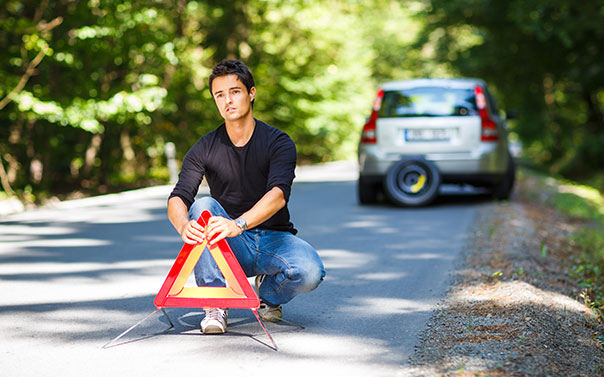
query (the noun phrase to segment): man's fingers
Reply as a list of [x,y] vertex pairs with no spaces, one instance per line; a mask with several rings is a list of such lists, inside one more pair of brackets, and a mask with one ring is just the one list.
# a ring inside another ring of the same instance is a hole
[[239,228],[235,226],[233,220],[228,219],[224,217],[218,216],[212,216],[209,220],[206,229],[206,233],[207,237],[212,245],[216,243],[225,238],[230,237],[236,236],[240,234]]
[[208,224],[208,237],[209,239],[213,239],[216,235],[221,233],[224,232],[224,225],[220,223],[216,223],[212,224]]
[[190,239],[186,237],[182,237],[182,238],[185,243],[185,244],[189,244],[193,245],[198,243],[198,242],[192,239]]
[[223,231],[214,237],[215,238],[210,237],[210,244],[213,245],[220,241],[221,240],[226,238],[227,234],[227,232],[225,231]]
[[222,218],[223,217],[213,216],[211,217],[210,217],[207,224],[209,228],[210,228],[217,225],[219,223]]
[[197,231],[203,232],[204,229],[202,225],[200,225],[197,221],[193,220],[191,220],[188,224],[188,226],[192,229],[199,230]]
[[199,230],[194,228],[189,228],[187,234],[191,236],[192,238],[196,238],[202,240],[203,240],[204,236],[205,236],[203,230]]
[[182,237],[183,241],[188,244],[195,244],[203,242],[204,239],[200,237],[194,236],[190,236],[186,235]]
[[227,219],[218,216],[214,216],[209,219],[207,227],[208,235],[209,238],[211,238],[216,234],[221,232],[224,231]]
[[189,244],[193,244],[203,242],[205,237],[203,227],[195,221],[190,221],[186,226],[183,232],[182,237],[185,243]]

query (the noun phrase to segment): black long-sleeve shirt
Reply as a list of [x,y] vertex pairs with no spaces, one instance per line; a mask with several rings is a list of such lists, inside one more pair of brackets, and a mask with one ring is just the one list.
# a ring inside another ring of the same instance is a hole
[[230,141],[224,123],[213,131],[203,136],[187,153],[183,161],[178,181],[169,197],[179,196],[189,209],[192,204],[205,175],[210,189],[210,195],[220,203],[231,218],[237,218],[247,211],[275,186],[283,191],[286,205],[270,218],[256,228],[284,231],[298,233],[291,222],[287,204],[289,200],[296,162],[296,151],[295,144],[287,134],[256,119],[255,128],[251,138],[245,146],[237,147]]

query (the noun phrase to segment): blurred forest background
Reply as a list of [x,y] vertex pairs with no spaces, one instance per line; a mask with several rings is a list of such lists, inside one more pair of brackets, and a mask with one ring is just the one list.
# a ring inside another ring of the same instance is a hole
[[206,85],[212,65],[226,58],[238,58],[249,64],[257,83],[256,117],[289,133],[297,144],[300,162],[320,162],[354,157],[364,119],[368,117],[378,83],[393,79],[466,76],[484,78],[493,88],[501,108],[517,112],[518,119],[510,122],[514,138],[522,143],[526,159],[551,173],[603,186],[604,141],[604,1],[538,0],[379,0],[353,1],[199,0],[0,0],[0,161],[1,195],[17,195],[30,201],[43,201],[46,197],[74,192],[101,193],[169,181],[165,152],[167,142],[175,143],[178,160],[201,135],[222,123]]

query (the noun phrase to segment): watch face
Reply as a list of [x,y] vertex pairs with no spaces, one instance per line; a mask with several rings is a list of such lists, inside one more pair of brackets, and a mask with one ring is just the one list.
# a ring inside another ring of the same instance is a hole
[[243,230],[245,231],[247,227],[247,224],[245,220],[241,218],[239,218],[235,220],[235,221],[237,225],[238,226]]

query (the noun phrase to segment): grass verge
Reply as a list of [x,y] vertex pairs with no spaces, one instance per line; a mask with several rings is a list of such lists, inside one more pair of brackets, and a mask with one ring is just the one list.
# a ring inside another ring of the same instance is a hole
[[578,282],[583,290],[580,296],[584,303],[597,314],[595,319],[604,324],[604,198],[601,192],[595,188],[570,181],[541,174],[531,170],[519,169],[519,180],[530,180],[531,184],[524,186],[530,190],[526,194],[533,200],[538,200],[549,206],[572,217],[578,224],[570,240],[570,246],[579,252],[572,254],[569,276]]

